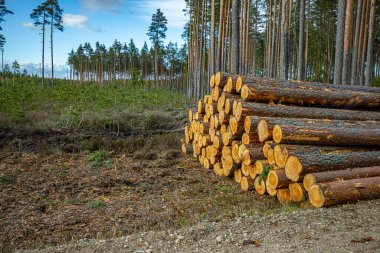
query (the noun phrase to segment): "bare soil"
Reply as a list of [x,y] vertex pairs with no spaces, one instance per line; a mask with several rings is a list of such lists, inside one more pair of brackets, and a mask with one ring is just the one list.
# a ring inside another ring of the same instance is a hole
[[[156,135],[136,136],[117,136],[99,132],[77,131],[48,131],[18,132],[1,131],[0,136],[0,251],[8,252],[20,249],[38,248],[63,244],[82,239],[100,239],[124,236],[145,231],[176,229],[193,225],[205,220],[216,221],[233,219],[242,215],[279,209],[279,205],[275,200],[266,196],[260,197],[252,192],[240,194],[239,187],[230,180],[217,178],[214,174],[201,168],[198,163],[189,157],[185,158],[181,155],[178,143],[180,134],[173,132]],[[105,154],[99,153],[102,148],[106,149]]]

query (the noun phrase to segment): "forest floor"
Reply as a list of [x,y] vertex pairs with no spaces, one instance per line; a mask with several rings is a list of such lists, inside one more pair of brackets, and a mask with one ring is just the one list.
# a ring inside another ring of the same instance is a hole
[[[324,209],[299,208],[295,206],[282,207],[275,199],[268,196],[259,196],[253,192],[241,193],[239,185],[227,178],[222,179],[204,169],[192,157],[183,157],[180,150],[180,140],[187,117],[186,112],[187,102],[177,102],[165,107],[165,100],[158,100],[141,111],[118,112],[105,119],[109,114],[107,105],[95,121],[91,121],[91,103],[79,111],[70,111],[67,121],[67,110],[60,109],[50,112],[45,104],[29,110],[26,103],[22,105],[22,120],[19,112],[4,107],[0,112],[13,117],[0,117],[0,252],[24,251],[91,252],[218,252],[222,251],[271,252],[292,252],[296,251],[323,252],[361,251],[374,252],[380,249],[380,201],[370,201]],[[62,107],[75,103],[74,96],[63,103]],[[167,99],[173,102],[173,96],[168,94]],[[128,105],[123,102],[119,106],[123,108]]]

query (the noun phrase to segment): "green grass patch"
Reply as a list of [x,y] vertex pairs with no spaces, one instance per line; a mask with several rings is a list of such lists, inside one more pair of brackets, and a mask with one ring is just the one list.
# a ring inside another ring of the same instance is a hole
[[[98,126],[105,128],[112,126],[115,130],[125,127],[127,121],[130,125],[145,128],[151,128],[160,125],[171,111],[182,111],[188,106],[188,100],[183,96],[166,89],[147,88],[142,85],[124,85],[115,83],[102,85],[93,83],[85,84],[73,83],[67,80],[55,80],[53,85],[46,84],[42,86],[37,78],[23,78],[15,78],[15,83],[7,81],[5,77],[0,80],[0,116],[3,122],[22,123],[38,122],[40,128],[59,127],[75,127]],[[132,115],[126,119],[126,115]]]
[[233,187],[221,185],[217,185],[215,188],[217,189],[215,190],[225,193],[231,193],[235,192],[235,189]]
[[96,168],[101,167],[111,168],[113,164],[112,161],[113,160],[108,159],[108,155],[106,150],[102,149],[95,151],[87,155],[87,159],[90,163],[90,165],[92,168]]
[[99,200],[97,201],[95,201],[91,203],[90,207],[94,209],[99,208],[106,205],[105,203]]

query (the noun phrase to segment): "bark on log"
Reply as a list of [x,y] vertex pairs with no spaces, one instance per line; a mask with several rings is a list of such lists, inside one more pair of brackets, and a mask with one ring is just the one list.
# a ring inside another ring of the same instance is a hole
[[243,133],[242,138],[242,143],[246,145],[254,143],[259,143],[259,141],[258,134],[254,133],[249,133],[251,134],[245,133]]
[[330,206],[347,203],[348,202],[355,202],[359,200],[366,200],[380,198],[380,177],[372,177],[368,178],[364,178],[342,181],[337,181],[333,182],[316,184],[310,187],[309,192],[309,198],[312,205],[317,208],[325,206],[325,207]]
[[[246,116],[244,122],[244,129],[246,133],[258,133],[258,125],[261,119],[261,117],[255,116]],[[235,116],[236,120],[238,119]]]
[[249,191],[254,189],[254,180],[252,178],[244,176],[244,177],[241,178],[241,190],[244,191]]
[[380,165],[380,151],[372,151],[368,152],[357,152],[338,154],[304,154],[296,156],[289,156],[285,168],[286,176],[294,182],[298,182],[301,176],[310,173],[328,171],[333,171],[340,170],[348,168],[363,167],[375,166]]
[[308,191],[312,185],[320,183],[354,179],[372,177],[376,177],[380,176],[380,166],[374,166],[372,167],[357,168],[334,171],[327,171],[323,172],[306,174],[303,180],[303,184],[304,188]]
[[322,90],[297,88],[282,88],[259,85],[255,85],[249,86],[245,84],[242,88],[241,92],[241,96],[244,101],[251,102],[261,102],[266,103],[271,102],[278,103],[302,105],[315,105],[328,107],[345,108],[369,108],[380,109],[380,93],[368,93],[345,90],[325,89]]
[[215,86],[222,88],[223,87],[226,85],[229,77],[231,77],[235,76],[229,73],[223,72],[218,72],[217,74],[216,72],[215,79]]
[[[276,143],[321,145],[327,145],[331,146],[335,145],[348,146],[380,146],[380,127],[372,124],[364,125],[363,122],[358,121],[347,124],[341,121],[327,122],[318,122],[314,120],[304,123],[303,125],[302,122],[297,123],[295,121],[280,125],[276,125],[273,129],[273,139]],[[260,138],[260,131],[259,133],[259,140]]]
[[241,158],[242,162],[243,163],[247,165],[253,164],[256,160],[264,160],[265,158],[263,155],[261,146],[254,146],[256,147],[248,148],[243,151]]
[[285,170],[281,169],[283,170],[272,170],[268,173],[267,182],[270,187],[274,189],[281,189],[286,188],[288,187],[290,183],[294,183],[286,177]]
[[305,200],[306,200],[307,196],[306,192],[302,185],[299,183],[292,183],[290,184],[289,185],[289,193],[290,191],[291,200],[294,202],[301,202]]
[[380,112],[373,111],[353,110],[326,108],[300,106],[282,105],[272,105],[264,103],[246,102],[240,102],[236,109],[236,113],[234,110],[234,115],[238,121],[241,116],[275,117],[288,118],[298,118],[321,119],[349,120],[356,121],[364,121],[369,120],[376,121],[380,121]]
[[229,120],[229,124],[232,134],[237,135],[242,135],[244,132],[244,121],[237,121],[235,117],[233,116],[231,116]]

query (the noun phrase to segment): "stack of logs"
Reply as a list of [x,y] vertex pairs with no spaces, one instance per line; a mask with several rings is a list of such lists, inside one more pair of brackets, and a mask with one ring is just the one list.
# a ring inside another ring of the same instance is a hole
[[182,146],[183,154],[192,153],[206,169],[211,169],[220,177],[233,177],[236,182],[240,184],[243,191],[255,190],[258,194],[276,196],[281,203],[310,203],[316,207],[329,206],[353,201],[380,198],[380,89],[357,86],[350,86],[246,77],[219,72],[211,77],[212,94],[198,101],[197,111],[189,110],[189,125],[185,127],[185,136]]

